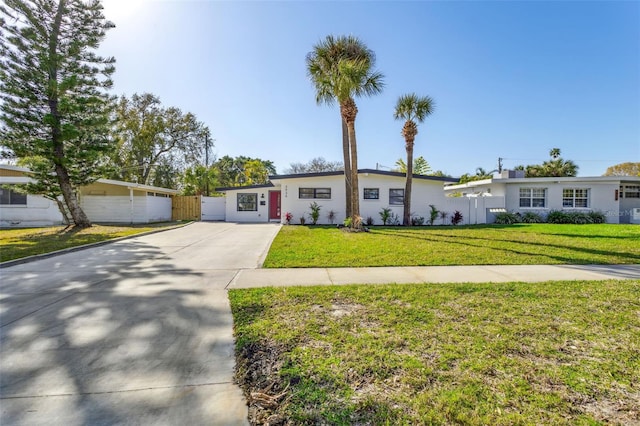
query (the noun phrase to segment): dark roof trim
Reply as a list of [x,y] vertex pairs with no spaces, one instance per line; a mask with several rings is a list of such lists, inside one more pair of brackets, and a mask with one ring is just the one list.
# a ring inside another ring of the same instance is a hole
[[[333,171],[329,172],[307,173],[296,174],[278,175],[269,176],[271,180],[273,180],[303,178],[308,178],[328,176],[337,176],[344,175],[344,171]],[[388,176],[401,177],[405,177],[405,173],[370,169],[359,169],[359,174],[363,174],[367,173]],[[445,182],[458,182],[459,178],[420,175],[414,174],[412,178],[416,179],[429,180]]]
[[266,184],[254,185],[243,186],[229,187],[222,187],[214,188],[214,191],[219,192],[224,192],[232,190],[239,190],[254,189],[265,188],[274,187],[274,185],[270,182]]

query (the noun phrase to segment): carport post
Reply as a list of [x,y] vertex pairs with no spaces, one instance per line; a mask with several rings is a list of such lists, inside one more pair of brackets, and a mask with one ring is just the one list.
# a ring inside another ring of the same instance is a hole
[[134,214],[134,205],[133,200],[134,202],[133,193],[133,188],[130,187],[129,189],[130,205],[130,223],[133,224]]

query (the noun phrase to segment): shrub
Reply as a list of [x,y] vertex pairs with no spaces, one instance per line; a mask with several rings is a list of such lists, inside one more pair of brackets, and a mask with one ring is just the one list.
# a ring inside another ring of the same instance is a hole
[[424,225],[425,221],[425,218],[421,216],[412,216],[411,219],[411,225],[414,226],[420,226]]
[[336,212],[332,210],[330,210],[327,215],[327,219],[329,220],[330,224],[332,224],[333,226],[336,216]]
[[447,218],[449,214],[447,212],[441,211],[437,213],[442,220],[442,224],[444,225]]
[[588,214],[592,220],[592,224],[593,223],[597,224],[606,223],[606,216],[603,212],[597,211],[592,211],[588,213]]
[[319,205],[315,202],[314,202],[310,204],[310,207],[311,211],[309,215],[312,221],[312,225],[316,225],[320,215],[321,206]]
[[451,218],[451,222],[453,226],[460,224],[463,220],[463,216],[461,212],[457,210],[456,210]]
[[306,221],[304,216],[301,216],[299,220],[300,224],[301,225],[305,225]]
[[291,222],[293,218],[293,217],[292,213],[288,212],[285,215],[285,221],[288,226]]
[[439,213],[440,213],[435,206],[436,205],[429,205],[430,209],[429,215],[430,213],[429,221],[430,225],[432,225],[433,226],[435,221],[438,217]]
[[384,225],[386,226],[390,219],[392,214],[392,210],[389,208],[382,208],[382,209],[379,213],[379,214]]
[[343,223],[344,227],[350,228],[352,223],[352,218],[350,217],[348,217],[344,219]]
[[391,213],[390,217],[389,218],[389,224],[393,226],[399,226],[401,223],[400,217],[395,213]]
[[544,221],[543,217],[540,215],[536,213],[532,212],[526,212],[523,216],[522,214],[521,221],[524,223],[543,223]]
[[577,211],[568,212],[557,210],[555,210],[550,212],[547,218],[547,223],[560,224],[581,224],[606,223],[606,215],[601,212],[575,212]]
[[365,221],[365,224],[368,226],[372,226],[374,224],[374,220],[373,219],[371,216],[368,216]]
[[494,223],[499,224],[510,224],[519,223],[521,218],[516,214],[512,212],[501,212],[497,214]]
[[571,223],[571,219],[567,213],[559,210],[551,210],[548,215],[546,219],[548,223],[557,224],[564,224]]

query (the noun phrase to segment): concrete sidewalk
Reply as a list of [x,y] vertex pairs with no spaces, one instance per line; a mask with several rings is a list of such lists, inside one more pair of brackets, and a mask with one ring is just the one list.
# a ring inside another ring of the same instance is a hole
[[537,282],[553,280],[597,280],[620,279],[640,279],[640,265],[481,265],[477,266],[451,266],[336,268],[242,269],[226,288],[246,288],[276,286],[343,285],[350,284],[421,283],[480,282]]

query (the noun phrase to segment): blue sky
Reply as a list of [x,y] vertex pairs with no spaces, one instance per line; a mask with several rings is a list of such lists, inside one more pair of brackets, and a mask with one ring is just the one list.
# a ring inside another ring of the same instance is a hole
[[352,34],[362,39],[377,54],[377,68],[385,74],[386,87],[381,95],[356,100],[359,110],[356,125],[360,168],[392,167],[398,158],[406,157],[400,123],[392,118],[397,97],[410,92],[434,97],[437,110],[420,126],[414,153],[425,157],[434,170],[438,169],[455,176],[474,172],[477,166],[492,170],[501,156],[506,168],[545,161],[551,148],[560,147],[563,158],[574,160],[580,167],[579,176],[600,176],[608,166],[627,161],[640,161],[640,1],[558,1],[290,2],[105,0],[105,15],[116,24],[101,47],[102,54],[116,56],[115,95],[149,92],[159,96],[164,106],[174,106],[193,113],[213,131],[216,155],[244,155],[273,161],[280,173],[293,162],[305,162],[318,155],[333,161],[342,160],[339,108],[315,104],[314,90],[306,75],[305,56],[327,34],[341,35]]

